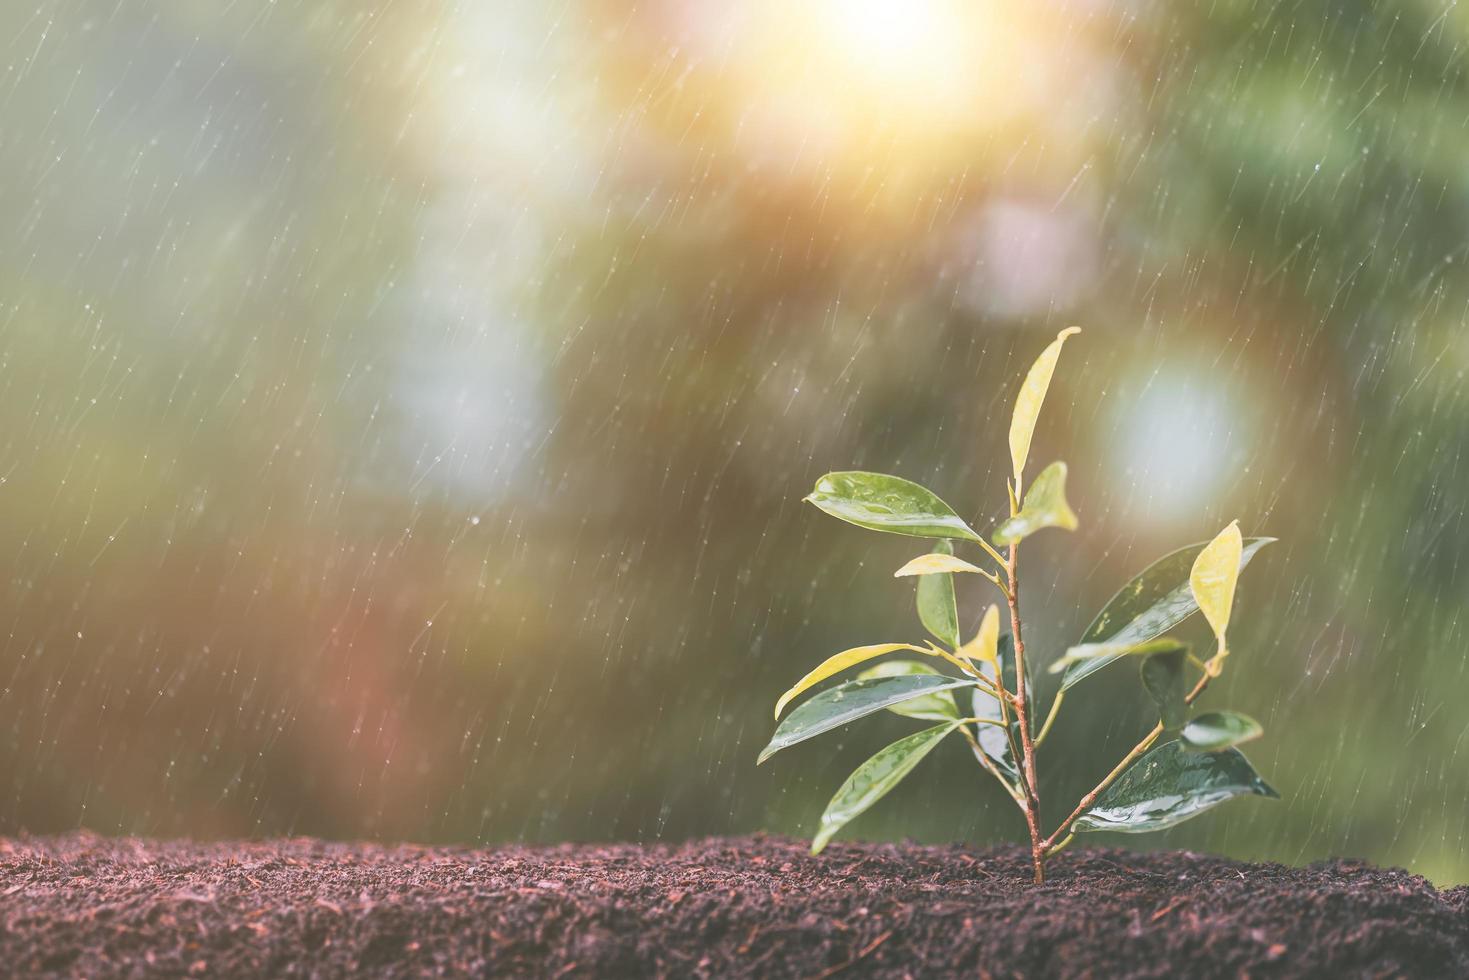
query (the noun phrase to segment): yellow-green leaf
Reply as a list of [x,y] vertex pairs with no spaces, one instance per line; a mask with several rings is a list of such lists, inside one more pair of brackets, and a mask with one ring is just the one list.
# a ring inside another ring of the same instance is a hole
[[1216,636],[1220,653],[1226,652],[1226,634],[1230,619],[1243,548],[1242,536],[1235,521],[1225,528],[1205,547],[1193,564],[1190,574],[1190,586],[1196,602]]
[[1016,543],[1035,532],[1048,527],[1057,527],[1067,530],[1076,530],[1078,521],[1065,496],[1066,466],[1064,462],[1057,461],[1046,467],[1037,477],[1033,485],[1026,491],[1023,504],[1018,513],[1007,520],[993,533],[993,540],[997,545],[1004,546]]
[[838,519],[866,528],[884,532],[931,538],[960,538],[972,541],[980,540],[979,535],[942,500],[921,485],[890,475],[857,471],[827,473],[818,480],[812,493],[804,499]]
[[[952,692],[947,689],[931,694],[917,697],[888,706],[888,711],[901,716],[922,720],[939,721],[958,720],[960,716]],[[947,676],[925,663],[912,660],[886,660],[859,672],[857,680],[865,680],[903,676]]]
[[1122,642],[1085,643],[1068,648],[1064,655],[1049,666],[1048,671],[1053,674],[1068,670],[1073,664],[1093,662],[1109,663],[1122,656],[1149,656],[1187,650],[1188,646],[1168,636],[1134,643]]
[[985,612],[976,636],[957,651],[958,656],[972,661],[976,660],[997,663],[997,651],[999,635],[999,610],[996,604],[991,604]]
[[1234,712],[1225,711],[1202,714],[1195,718],[1184,727],[1180,736],[1186,750],[1206,752],[1221,751],[1258,737],[1263,734],[1263,728],[1253,718]]
[[1022,485],[1022,475],[1028,455],[1035,426],[1065,340],[1081,330],[1076,327],[1069,327],[1058,334],[1056,338],[1041,354],[1032,365],[1023,383],[1015,405],[1009,435],[1009,444],[1012,457],[1014,481],[1017,492]]
[[905,737],[889,745],[863,763],[852,773],[838,790],[822,815],[819,829],[813,841],[811,854],[819,854],[838,830],[877,802],[908,775],[925,756],[945,737],[957,729],[960,722],[948,721]]
[[946,573],[962,573],[967,572],[985,574],[984,570],[951,554],[944,554],[936,552],[920,556],[910,561],[894,573],[894,577],[917,576]]
[[803,677],[778,700],[775,710],[775,718],[779,717],[785,706],[796,696],[818,683],[850,667],[882,655],[900,650],[907,650],[928,654],[928,650],[905,643],[886,643],[853,648],[832,656]]
[[[915,595],[916,610],[924,627],[951,650],[960,644],[958,610],[952,574],[940,573],[918,577]],[[939,556],[953,557],[953,545],[948,539],[940,539],[935,546],[932,553]]]
[[848,681],[817,693],[792,710],[778,726],[771,739],[758,756],[757,764],[761,764],[780,751],[883,710],[896,704],[935,693],[974,686],[973,678],[955,678],[943,674],[897,676]]

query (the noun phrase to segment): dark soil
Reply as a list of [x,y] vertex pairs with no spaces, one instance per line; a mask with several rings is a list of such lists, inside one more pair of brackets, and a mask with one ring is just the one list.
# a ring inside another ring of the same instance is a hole
[[77,837],[0,840],[0,973],[24,976],[280,976],[413,975],[812,977],[1052,976],[1107,977],[1469,977],[1469,887],[1440,892],[1416,875],[1340,861],[1301,869],[1235,862],[1189,853],[1137,854],[1113,850],[1071,851],[1056,859],[1051,882],[1036,888],[1021,850],[838,844],[812,859],[802,843],[770,838],[716,839],[676,847],[576,846],[479,850],[332,844],[305,840],[218,845]]

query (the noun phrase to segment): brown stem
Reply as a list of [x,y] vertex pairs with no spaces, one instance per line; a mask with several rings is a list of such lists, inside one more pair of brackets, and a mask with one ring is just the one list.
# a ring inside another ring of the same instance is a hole
[[1007,579],[1006,597],[1010,612],[1015,662],[1015,708],[1019,725],[1022,754],[1022,782],[1026,797],[1025,815],[1030,836],[1036,884],[1043,884],[1045,853],[1049,841],[1043,840],[1040,828],[1039,795],[1035,761],[1035,748],[1029,721],[1026,690],[1024,648],[1019,610],[1019,586],[1017,568],[1018,544],[1011,544],[1005,568]]
[[[1149,749],[1163,732],[1161,721],[1139,742],[1097,786],[1083,797],[1075,809],[1043,843],[1047,849],[1064,833],[1127,768]],[[1212,677],[1210,670],[1211,660],[1205,667],[1205,672],[1185,699],[1185,704],[1192,704],[1203,692]]]

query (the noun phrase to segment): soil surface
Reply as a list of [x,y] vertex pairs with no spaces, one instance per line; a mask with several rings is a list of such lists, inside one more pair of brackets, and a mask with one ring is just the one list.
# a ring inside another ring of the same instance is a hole
[[21,976],[419,976],[424,975],[749,977],[1064,976],[1091,977],[1469,977],[1469,886],[1440,892],[1418,876],[1346,861],[1296,869],[1267,864],[1242,864],[1186,852],[1140,854],[1111,850],[1071,850],[1054,860],[1051,881],[1036,888],[1021,849],[834,844],[818,859],[806,854],[805,843],[764,837],[708,840],[679,846],[574,846],[469,850],[292,841],[213,845],[75,836],[0,840],[0,973]]

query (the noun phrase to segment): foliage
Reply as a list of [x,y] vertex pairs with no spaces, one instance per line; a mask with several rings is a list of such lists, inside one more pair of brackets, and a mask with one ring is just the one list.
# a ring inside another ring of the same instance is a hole
[[[878,473],[840,472],[822,477],[807,500],[832,516],[867,529],[940,539],[931,553],[915,557],[894,574],[918,577],[917,608],[921,624],[942,644],[883,643],[846,650],[825,660],[780,697],[776,719],[790,702],[817,684],[851,667],[900,651],[922,654],[930,660],[886,660],[867,667],[858,678],[813,696],[781,721],[759,760],[806,739],[883,710],[936,724],[897,740],[861,764],[838,790],[823,814],[811,849],[817,854],[840,829],[890,792],[943,740],[956,732],[968,741],[978,763],[999,781],[1027,820],[1036,880],[1043,881],[1046,860],[1066,846],[1075,833],[1105,830],[1132,833],[1166,829],[1241,794],[1279,798],[1235,746],[1262,734],[1257,722],[1233,711],[1191,715],[1194,703],[1224,667],[1238,575],[1268,538],[1244,539],[1233,521],[1208,542],[1180,549],[1160,559],[1125,585],[1049,671],[1064,674],[1044,724],[1036,731],[1033,685],[1026,663],[1019,604],[1019,542],[1048,527],[1075,531],[1079,523],[1065,496],[1066,464],[1053,461],[1025,489],[1024,472],[1036,424],[1063,345],[1078,328],[1068,328],[1039,356],[1022,383],[1010,431],[1014,483],[1009,483],[1010,516],[986,540],[937,495],[910,481]],[[1142,687],[1156,709],[1159,722],[1048,836],[1040,831],[1036,751],[1055,721],[1067,690],[1096,671],[1122,658],[1136,658]],[[996,586],[1010,611],[1011,632],[1001,637],[999,606],[988,606],[976,635],[966,643],[960,634],[953,574],[978,573]],[[1207,661],[1196,658],[1189,645],[1164,633],[1201,611],[1213,634],[1216,649]],[[953,540],[976,544],[996,567],[990,570],[954,555]],[[961,718],[954,693],[968,688],[972,714]]]

